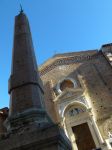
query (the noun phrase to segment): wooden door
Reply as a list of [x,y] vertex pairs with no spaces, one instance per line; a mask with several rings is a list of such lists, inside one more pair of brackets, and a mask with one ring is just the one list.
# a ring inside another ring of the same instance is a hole
[[87,123],[83,123],[83,124],[72,127],[72,129],[74,133],[76,139],[76,143],[78,148],[78,150],[91,150],[96,148],[95,144],[90,131],[89,127]]

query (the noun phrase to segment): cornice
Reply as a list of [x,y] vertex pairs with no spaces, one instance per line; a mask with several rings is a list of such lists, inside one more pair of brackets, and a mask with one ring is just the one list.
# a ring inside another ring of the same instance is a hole
[[39,69],[40,75],[41,76],[43,76],[44,75],[56,67],[62,65],[68,65],[76,63],[79,63],[92,60],[93,59],[95,59],[102,55],[100,52],[96,51],[93,53],[92,52],[92,56],[90,52],[90,55],[82,55],[74,56],[64,57],[56,59],[54,57],[54,62],[53,60],[49,62],[52,62],[48,64],[48,61],[46,66],[44,63]]

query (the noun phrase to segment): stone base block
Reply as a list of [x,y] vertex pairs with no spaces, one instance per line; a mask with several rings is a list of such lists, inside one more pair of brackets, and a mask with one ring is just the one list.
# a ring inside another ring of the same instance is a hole
[[52,125],[52,126],[42,128],[44,129],[38,130],[38,129],[36,130],[20,132],[16,134],[10,134],[9,137],[5,138],[0,140],[0,150],[72,150],[70,141],[68,139],[65,135],[63,131],[60,127],[56,125]]

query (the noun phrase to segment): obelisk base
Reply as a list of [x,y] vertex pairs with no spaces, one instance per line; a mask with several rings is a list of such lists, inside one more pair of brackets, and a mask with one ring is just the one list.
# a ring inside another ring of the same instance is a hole
[[36,127],[36,129],[38,128],[39,130],[45,126],[49,125],[53,125],[53,122],[52,121],[45,110],[33,108],[31,109],[29,109],[21,113],[16,114],[18,115],[8,116],[8,117],[4,123],[4,125],[5,125],[7,129],[7,133],[14,133],[12,134],[17,133],[21,131],[24,131],[28,129],[32,130],[33,128],[33,131]]
[[16,134],[12,134],[5,138],[0,140],[0,146],[2,149],[3,150],[72,150],[70,141],[68,140],[63,131],[58,125],[53,125],[51,126],[47,126],[40,130],[29,131],[25,131],[21,133],[21,132]]

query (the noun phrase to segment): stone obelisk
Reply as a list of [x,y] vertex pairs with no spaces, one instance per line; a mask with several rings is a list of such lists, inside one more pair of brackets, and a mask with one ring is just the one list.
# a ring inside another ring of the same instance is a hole
[[43,97],[44,93],[43,89],[42,82],[39,75],[38,68],[36,61],[32,40],[29,24],[28,20],[26,16],[23,12],[22,9],[18,16],[16,16],[15,21],[14,42],[13,49],[12,62],[11,75],[9,81],[9,87],[10,101],[9,114],[5,123],[5,124],[7,128],[7,132],[0,141],[0,150],[56,150],[71,150],[71,145],[69,141],[65,135],[63,131],[59,126],[54,124],[49,117],[46,112],[44,106],[44,99]]
[[36,61],[36,59],[33,46],[31,34],[28,20],[25,14],[24,14],[22,10],[19,15],[15,17],[15,22],[14,41],[12,58],[12,62],[11,75],[9,81],[9,87],[10,101],[9,118],[8,116],[9,122],[9,126],[7,123],[7,129],[11,131],[21,127],[22,126],[30,122],[36,126],[40,126],[41,123],[48,123],[50,120],[44,108],[44,104],[43,97],[44,94],[42,82],[39,75],[38,68]]

